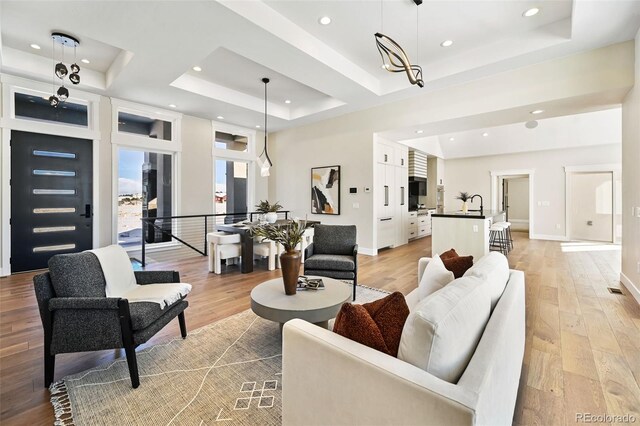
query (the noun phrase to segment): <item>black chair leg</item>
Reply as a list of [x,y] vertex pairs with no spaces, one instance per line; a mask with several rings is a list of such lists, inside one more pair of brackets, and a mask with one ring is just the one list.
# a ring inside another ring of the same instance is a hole
[[353,284],[353,301],[357,300],[356,299],[357,280],[357,274],[355,274]]
[[180,327],[181,335],[183,339],[186,339],[187,335],[186,323],[185,320],[184,311],[178,315],[178,318]]
[[125,346],[125,350],[127,362],[131,379],[132,386],[134,389],[139,387],[140,382],[139,379],[139,375],[135,350],[135,346],[132,344]]
[[131,379],[132,386],[134,389],[139,387],[140,383],[136,356],[134,339],[132,330],[130,313],[128,301],[125,299],[120,299],[118,302],[120,322],[121,322],[121,330],[123,346],[125,350],[127,362]]
[[55,355],[50,354],[47,346],[45,346],[44,353],[44,387],[47,388],[51,385],[54,379],[55,363]]

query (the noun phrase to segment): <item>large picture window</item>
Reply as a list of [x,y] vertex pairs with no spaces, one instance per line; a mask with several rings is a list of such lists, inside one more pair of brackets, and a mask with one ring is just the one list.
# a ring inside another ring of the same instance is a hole
[[144,237],[146,243],[154,243],[167,242],[171,240],[167,233],[171,233],[171,220],[161,219],[154,220],[144,227],[140,219],[144,217],[159,218],[172,215],[173,209],[172,189],[173,185],[173,160],[172,155],[124,148],[118,148],[118,197],[117,234],[118,244],[126,247],[133,246],[140,246]]

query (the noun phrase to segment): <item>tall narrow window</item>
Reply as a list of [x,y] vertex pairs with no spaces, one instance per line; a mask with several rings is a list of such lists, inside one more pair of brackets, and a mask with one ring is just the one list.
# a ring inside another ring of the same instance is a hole
[[[141,244],[143,237],[146,243],[157,243],[171,241],[171,220],[161,218],[172,215],[172,155],[166,154],[120,148],[119,152],[118,165],[118,243],[123,246],[136,246]],[[157,218],[151,221],[144,228],[140,219],[144,217]]]
[[[244,213],[248,211],[247,205],[248,195],[248,163],[239,161],[221,160],[215,160],[215,173],[216,177],[215,184],[215,212],[231,214]],[[233,217],[233,221],[243,220],[247,217],[238,215]]]

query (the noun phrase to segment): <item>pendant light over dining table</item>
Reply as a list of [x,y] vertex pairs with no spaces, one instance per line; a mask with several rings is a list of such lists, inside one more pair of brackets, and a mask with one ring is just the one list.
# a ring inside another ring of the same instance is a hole
[[[264,177],[268,177],[270,174],[270,168],[273,164],[269,156],[268,151],[268,136],[267,117],[268,119],[267,110],[267,85],[270,80],[266,77],[261,79],[264,84],[264,145],[262,153],[258,156],[257,161],[260,168],[261,176]],[[264,161],[261,158],[264,153],[265,158]]]
[[[416,85],[422,88],[424,84],[422,77],[422,68],[418,65],[411,63],[407,54],[403,48],[394,40],[381,32],[376,32],[375,37],[377,48],[380,54],[383,63],[382,68],[394,73],[402,72],[406,73],[409,80],[412,85]],[[418,59],[419,51],[419,19],[418,10],[416,10],[416,59]],[[383,21],[384,17],[383,10],[383,0],[381,0],[381,31],[383,31]],[[417,7],[422,4],[422,0],[413,0]]]

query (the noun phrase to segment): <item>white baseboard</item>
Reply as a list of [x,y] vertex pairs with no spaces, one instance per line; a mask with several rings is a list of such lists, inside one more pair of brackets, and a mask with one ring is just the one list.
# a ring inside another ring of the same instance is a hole
[[377,250],[368,248],[360,247],[358,249],[358,253],[361,254],[372,256],[376,256],[377,254]]
[[624,286],[631,294],[639,305],[640,303],[640,288],[633,283],[624,273],[620,273],[620,281]]
[[509,222],[512,223],[529,224],[529,220],[525,219],[515,219],[509,218]]
[[530,234],[528,239],[540,240],[561,241],[568,241],[567,237],[566,236],[554,235],[534,234]]

